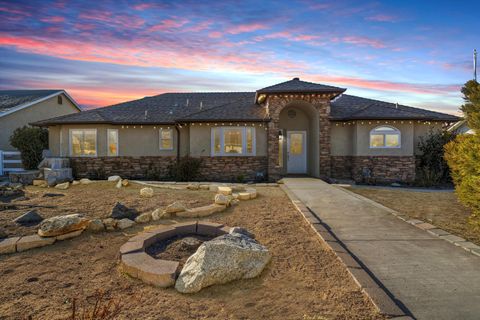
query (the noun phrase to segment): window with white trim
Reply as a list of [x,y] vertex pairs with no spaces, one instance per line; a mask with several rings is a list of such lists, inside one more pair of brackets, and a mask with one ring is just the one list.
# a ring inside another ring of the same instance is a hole
[[401,148],[401,132],[397,128],[389,126],[380,126],[375,128],[370,131],[370,148]]
[[107,155],[110,156],[118,156],[118,130],[116,129],[107,129]]
[[161,128],[159,132],[159,146],[160,150],[173,150],[173,130],[171,129],[165,129]]
[[244,156],[255,155],[255,128],[251,127],[219,127],[215,128],[212,128],[211,135],[212,156]]
[[97,156],[97,129],[70,129],[69,134],[70,156]]

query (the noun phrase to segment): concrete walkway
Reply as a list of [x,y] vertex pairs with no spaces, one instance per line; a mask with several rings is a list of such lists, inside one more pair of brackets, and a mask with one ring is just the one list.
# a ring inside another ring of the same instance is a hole
[[337,187],[332,186],[320,180],[311,178],[283,178],[285,185],[326,224],[351,253],[358,258],[395,298],[401,301],[404,307],[417,319],[480,319],[480,258],[448,242],[438,238],[397,218],[384,209],[349,193]]

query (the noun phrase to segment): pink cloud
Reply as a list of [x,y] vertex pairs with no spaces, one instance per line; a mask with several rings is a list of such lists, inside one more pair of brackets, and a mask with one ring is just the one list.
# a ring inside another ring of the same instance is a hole
[[382,14],[378,14],[376,15],[370,16],[366,18],[366,20],[378,22],[397,22],[398,20],[399,19],[395,17],[390,15]]
[[65,18],[60,16],[53,16],[49,17],[45,17],[39,20],[43,21],[41,22],[52,23],[60,23],[65,21]]
[[245,24],[233,26],[229,28],[227,28],[226,32],[232,34],[236,34],[253,32],[255,31],[268,29],[268,26],[263,24],[257,23],[254,23],[250,24]]
[[221,32],[217,31],[212,31],[214,32],[211,32],[207,35],[211,38],[218,38],[222,37],[223,34]]
[[347,36],[342,38],[341,37],[341,41],[345,42],[345,43],[357,45],[362,46],[368,46],[379,49],[384,48],[386,47],[385,43],[379,40],[367,37],[357,36]]
[[281,32],[277,32],[260,36],[254,38],[255,41],[262,41],[266,39],[284,39],[292,41],[308,41],[315,40],[320,38],[321,37],[317,35],[297,34],[299,35],[286,31],[279,31]]
[[149,29],[151,31],[171,31],[169,30],[180,28],[189,22],[187,19],[178,19],[174,17],[175,18],[170,19],[166,19],[162,21],[158,24],[154,26]]

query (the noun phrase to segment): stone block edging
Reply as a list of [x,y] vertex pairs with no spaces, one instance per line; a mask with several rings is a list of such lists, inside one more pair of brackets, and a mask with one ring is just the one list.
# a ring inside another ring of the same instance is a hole
[[360,195],[353,192],[344,188],[334,186],[337,188],[357,198],[365,201],[373,205],[390,213],[401,220],[427,232],[441,239],[460,247],[465,250],[477,256],[480,256],[480,246],[468,241],[463,238],[450,233],[428,222],[417,219],[410,218],[409,216],[387,207],[373,200]]
[[145,231],[129,239],[120,249],[120,257],[122,270],[131,277],[139,279],[146,283],[162,288],[166,288],[174,285],[176,279],[179,263],[175,261],[156,259],[146,253],[146,248],[158,241],[165,240],[174,236],[194,234],[217,237],[217,236],[229,233],[230,227],[218,223],[195,221],[162,226],[151,230]]
[[409,314],[407,314],[391,296],[380,282],[374,278],[368,270],[335,236],[331,231],[328,226],[309,210],[307,206],[301,201],[284,185],[279,186],[287,195],[297,210],[319,237],[320,241],[326,245],[336,256],[339,261],[343,264],[354,281],[362,291],[374,305],[380,313],[388,316],[394,319],[411,319]]

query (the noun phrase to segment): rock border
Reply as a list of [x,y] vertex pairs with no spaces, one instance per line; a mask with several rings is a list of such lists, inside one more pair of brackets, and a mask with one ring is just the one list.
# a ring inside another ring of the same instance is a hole
[[418,219],[414,219],[405,214],[399,212],[393,209],[387,207],[373,200],[368,198],[341,187],[336,187],[343,191],[359,199],[361,199],[377,207],[387,211],[393,215],[401,220],[427,232],[444,240],[464,249],[465,250],[477,256],[480,256],[480,246],[473,243],[463,238],[453,234],[438,227],[428,222],[423,221]]
[[317,235],[322,243],[326,245],[336,256],[339,261],[343,264],[353,280],[374,305],[381,314],[386,315],[391,319],[413,320],[410,314],[408,314],[400,307],[400,303],[393,298],[379,281],[375,279],[369,271],[336,237],[331,231],[329,227],[310,211],[307,206],[290,191],[287,186],[281,184],[280,188],[283,190],[297,210],[307,222]]
[[186,222],[163,226],[151,230],[145,231],[129,239],[125,244],[121,246],[119,251],[122,271],[132,277],[140,280],[148,284],[163,288],[174,286],[177,275],[177,270],[179,265],[178,261],[155,259],[146,253],[146,248],[158,241],[165,240],[172,237],[193,234],[216,237],[228,233],[231,228],[219,223],[195,221],[193,222]]

